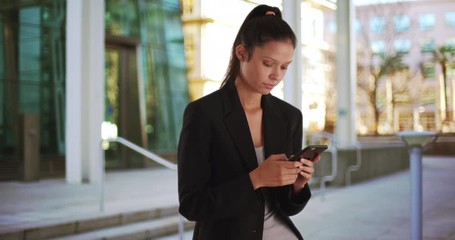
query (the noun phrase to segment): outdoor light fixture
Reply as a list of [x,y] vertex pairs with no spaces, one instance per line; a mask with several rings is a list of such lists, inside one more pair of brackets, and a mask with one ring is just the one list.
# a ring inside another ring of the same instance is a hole
[[407,147],[413,147],[415,146],[420,147],[424,147],[425,145],[434,141],[436,137],[436,134],[431,132],[427,132],[407,131],[404,131],[397,133],[397,136],[401,137],[404,142],[409,146]]
[[410,164],[411,186],[411,195],[410,199],[411,207],[411,240],[422,240],[422,159],[423,147],[431,142],[435,141],[437,134],[430,132],[404,131],[396,134],[405,142],[409,149],[410,155]]

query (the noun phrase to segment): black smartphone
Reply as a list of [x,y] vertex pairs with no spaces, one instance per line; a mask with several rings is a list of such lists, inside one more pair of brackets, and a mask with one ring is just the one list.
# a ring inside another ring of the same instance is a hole
[[313,160],[319,155],[326,150],[327,150],[328,146],[326,145],[310,145],[306,147],[299,152],[293,155],[289,160],[290,161],[297,161],[302,158]]

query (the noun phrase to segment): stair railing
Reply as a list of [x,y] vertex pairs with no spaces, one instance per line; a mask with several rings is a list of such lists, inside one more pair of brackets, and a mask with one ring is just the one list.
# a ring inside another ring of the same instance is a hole
[[[104,152],[108,147],[108,142],[115,142],[119,143],[128,148],[135,151],[140,154],[157,163],[171,170],[177,170],[177,165],[143,148],[124,138],[120,137],[109,137],[109,138],[102,140],[101,146],[102,152],[102,156],[101,177],[99,195],[99,203],[100,211],[103,212],[104,210],[104,201],[105,167],[105,161]],[[178,232],[180,240],[184,240],[184,218],[179,214]]]
[[326,189],[326,182],[333,181],[337,175],[338,166],[337,168],[338,159],[337,156],[338,156],[337,149],[337,142],[334,135],[330,133],[326,132],[320,132],[315,134],[311,135],[310,142],[312,143],[318,140],[327,140],[329,141],[328,148],[327,152],[331,152],[331,174],[322,176],[321,180],[320,181],[320,190],[322,199],[324,200],[324,197]]
[[[320,182],[320,188],[322,199],[324,199],[324,195],[326,190],[326,182],[332,181],[336,179],[337,174],[338,162],[338,148],[339,143],[333,134],[326,132],[321,132],[311,135],[310,144],[318,140],[325,140],[325,139],[329,141],[329,146],[328,151],[332,154],[331,158],[332,168],[331,174],[323,176]],[[362,159],[361,154],[362,147],[361,142],[357,141],[350,147],[354,147],[356,151],[356,161],[355,165],[348,166],[346,172],[346,181],[348,187],[351,183],[351,173],[360,169],[362,163]]]
[[355,171],[359,171],[362,163],[362,157],[361,153],[362,147],[361,143],[357,141],[357,142],[354,143],[354,146],[356,150],[356,164],[354,165],[348,166],[347,170],[346,171],[346,185],[349,186],[351,185],[351,173]]

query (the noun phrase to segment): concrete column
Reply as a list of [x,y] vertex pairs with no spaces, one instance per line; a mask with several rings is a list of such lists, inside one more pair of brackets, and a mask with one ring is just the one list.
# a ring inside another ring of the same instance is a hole
[[[289,103],[301,110],[302,110],[302,96],[303,60],[301,34],[302,30],[301,23],[301,0],[287,0],[282,2],[283,8],[283,18],[290,26],[294,31],[297,38],[297,45],[295,51],[294,58],[292,63],[289,67],[285,76],[283,83],[283,92],[284,100]],[[305,146],[305,134],[303,134],[303,143]]]
[[68,183],[96,182],[100,179],[101,163],[102,158],[100,153],[101,133],[101,124],[104,119],[104,54],[105,50],[104,41],[104,1],[76,0],[67,0],[67,23],[66,76],[66,179]]
[[284,100],[301,109],[302,101],[302,77],[303,59],[302,52],[301,31],[301,0],[289,0],[287,1],[283,1],[283,18],[291,27],[294,31],[296,35],[297,39],[297,45],[295,51],[293,62],[289,67],[285,76],[284,83]]
[[355,16],[355,9],[351,0],[347,0],[345,1],[337,1],[337,43],[336,66],[337,108],[337,116],[335,130],[336,138],[340,147],[347,146],[353,146],[357,139],[355,125],[355,109],[356,87],[356,58],[355,37],[353,29]]

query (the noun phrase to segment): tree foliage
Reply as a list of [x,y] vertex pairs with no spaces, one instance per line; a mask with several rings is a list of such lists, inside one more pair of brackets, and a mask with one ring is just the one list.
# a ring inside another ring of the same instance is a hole
[[405,15],[408,6],[404,3],[396,3],[395,7],[391,9],[389,5],[376,4],[364,9],[357,9],[357,15],[360,22],[364,24],[368,24],[372,18],[378,17],[386,20],[384,30],[380,34],[380,40],[384,43],[383,47],[380,51],[372,49],[373,43],[379,38],[369,31],[369,28],[363,27],[358,35],[357,42],[358,46],[357,65],[357,85],[368,101],[359,101],[358,103],[364,106],[368,105],[371,110],[372,108],[373,123],[368,123],[371,132],[377,135],[379,134],[378,128],[380,117],[385,109],[385,104],[391,103],[393,108],[395,103],[394,98],[395,93],[406,91],[407,86],[396,83],[392,83],[392,99],[381,99],[381,95],[385,95],[380,85],[384,85],[386,80],[391,82],[391,77],[410,68],[404,61],[404,53],[397,51],[394,47],[394,40],[399,38],[400,32],[395,31],[393,27],[394,25],[392,20],[397,16]]
[[444,93],[445,117],[442,124],[452,121],[449,106],[449,97],[450,95],[448,85],[448,69],[455,68],[455,47],[451,45],[442,45],[432,50],[432,61],[436,63],[440,66],[443,78],[442,84],[443,84]]

